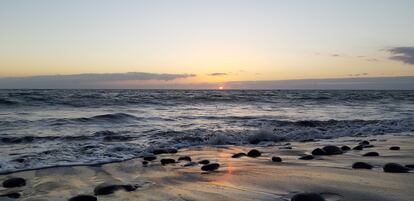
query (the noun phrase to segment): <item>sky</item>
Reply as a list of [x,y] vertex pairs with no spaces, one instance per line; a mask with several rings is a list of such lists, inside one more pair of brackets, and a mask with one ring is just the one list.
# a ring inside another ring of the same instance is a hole
[[0,85],[11,87],[29,87],[34,82],[41,82],[47,86],[63,80],[71,80],[66,87],[123,87],[134,88],[179,86],[189,88],[204,86],[208,88],[231,83],[246,81],[246,89],[254,81],[343,78],[414,76],[414,26],[412,26],[414,1],[410,0],[275,0],[137,0],[38,0],[34,1],[14,0],[0,0]]

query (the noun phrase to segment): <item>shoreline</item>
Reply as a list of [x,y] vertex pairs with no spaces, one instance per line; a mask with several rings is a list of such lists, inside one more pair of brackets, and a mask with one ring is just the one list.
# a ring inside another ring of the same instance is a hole
[[[414,178],[413,169],[408,173],[387,173],[382,170],[383,164],[391,162],[406,165],[414,164],[414,146],[414,135],[378,135],[365,137],[347,137],[306,142],[292,142],[288,145],[271,143],[259,146],[252,145],[248,146],[225,145],[213,146],[201,146],[179,149],[177,154],[164,154],[156,155],[156,160],[143,165],[143,159],[139,157],[120,162],[114,162],[96,165],[49,167],[0,175],[0,182],[12,177],[20,177],[26,179],[26,186],[15,188],[0,188],[0,195],[11,193],[18,193],[22,197],[18,200],[66,200],[74,196],[82,194],[93,195],[95,187],[103,183],[122,185],[134,185],[138,187],[132,192],[120,190],[108,195],[98,195],[98,200],[250,200],[289,200],[294,195],[301,192],[316,192],[329,201],[340,200],[378,200],[407,201],[414,196],[412,189]],[[315,156],[315,160],[298,160],[300,156],[311,153],[313,149],[327,145],[347,145],[352,148],[362,140],[372,140],[373,147],[362,150],[350,150],[343,154],[324,156]],[[184,161],[172,164],[161,165],[159,161],[163,158],[171,158],[177,160],[180,156],[188,156],[195,162],[206,159],[213,163],[221,164],[219,169],[213,172],[203,173],[199,164],[192,166],[183,166],[188,162]],[[256,158],[249,157],[232,158],[232,154],[241,152],[246,153],[252,149],[257,149],[263,154]],[[357,170],[352,168],[352,164],[359,161],[366,162],[374,166],[372,170]],[[363,153],[377,151],[381,155],[377,157],[362,157]],[[282,159],[281,163],[271,161],[271,156],[278,156]],[[389,146],[400,146],[401,150],[394,151],[389,150]],[[292,149],[283,149],[288,146]]]

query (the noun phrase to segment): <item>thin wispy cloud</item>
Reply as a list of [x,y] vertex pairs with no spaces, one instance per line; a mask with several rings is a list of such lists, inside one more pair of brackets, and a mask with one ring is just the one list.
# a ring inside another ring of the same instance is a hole
[[0,78],[0,85],[4,88],[72,88],[85,88],[92,87],[90,88],[98,87],[103,84],[112,82],[135,81],[156,81],[167,82],[179,79],[184,79],[197,76],[194,74],[176,74],[156,73],[134,72],[129,72],[127,73],[112,73],[96,74],[92,73],[86,74],[58,75],[31,76],[29,77],[8,77]]
[[389,57],[389,59],[398,61],[408,64],[414,65],[414,47],[395,47],[387,49],[389,50],[387,51],[393,55]]
[[217,73],[206,74],[209,76],[225,76],[229,74],[227,73],[215,72]]

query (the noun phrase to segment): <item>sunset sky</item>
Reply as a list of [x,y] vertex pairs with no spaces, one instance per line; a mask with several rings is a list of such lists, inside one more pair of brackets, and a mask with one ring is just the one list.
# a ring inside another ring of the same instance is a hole
[[414,0],[348,0],[344,1],[328,0],[176,0],[121,0],[117,1],[109,0],[38,0],[34,1],[12,0],[0,0],[0,77],[20,77],[44,75],[103,74],[121,74],[129,72],[142,72],[159,75],[164,74],[179,76],[167,80],[150,78],[110,80],[114,84],[124,83],[182,83],[189,84],[237,81],[367,77],[414,76]]

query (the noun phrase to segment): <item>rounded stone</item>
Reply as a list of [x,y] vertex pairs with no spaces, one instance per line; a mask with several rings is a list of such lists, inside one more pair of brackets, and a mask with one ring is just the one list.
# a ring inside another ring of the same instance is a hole
[[250,157],[257,157],[261,156],[261,152],[255,149],[253,149],[251,150],[246,154]]
[[14,178],[12,178],[8,179],[3,182],[3,186],[4,188],[8,188],[21,187],[26,185],[26,180],[22,178],[18,177]]
[[325,201],[325,199],[320,195],[316,193],[301,193],[294,195],[291,199],[291,201]]

